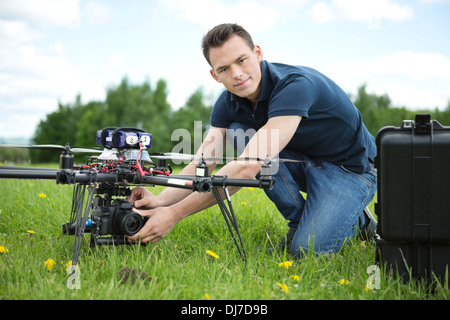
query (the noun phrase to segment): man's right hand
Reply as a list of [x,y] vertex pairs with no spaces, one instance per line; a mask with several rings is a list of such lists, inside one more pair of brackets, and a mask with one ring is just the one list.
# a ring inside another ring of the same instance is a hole
[[157,207],[156,200],[158,198],[145,188],[141,186],[140,186],[133,189],[132,188],[131,195],[126,199],[137,209],[143,209],[147,210],[152,209]]

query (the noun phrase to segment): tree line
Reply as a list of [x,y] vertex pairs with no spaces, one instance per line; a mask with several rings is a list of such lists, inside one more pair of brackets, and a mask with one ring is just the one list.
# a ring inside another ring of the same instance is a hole
[[[210,113],[212,109],[213,97],[206,94],[202,88],[197,89],[188,99],[184,106],[175,111],[168,102],[168,87],[166,81],[160,78],[153,89],[147,80],[142,84],[131,84],[125,76],[118,86],[108,88],[105,101],[93,101],[83,104],[79,94],[73,103],[65,104],[59,103],[57,110],[47,115],[45,120],[41,120],[36,129],[33,139],[33,144],[55,144],[64,145],[68,143],[73,147],[82,147],[91,148],[96,147],[96,132],[106,127],[133,127],[142,129],[152,134],[151,152],[158,153],[162,151],[170,152],[179,141],[171,141],[171,134],[175,129],[184,128],[193,136],[194,126],[194,121],[200,121],[204,125],[203,132],[207,129]],[[368,130],[375,136],[382,127],[390,125],[399,126],[403,120],[413,120],[416,113],[430,113],[433,120],[437,120],[444,125],[450,125],[450,100],[446,110],[429,110],[425,109],[412,111],[404,107],[393,106],[388,94],[380,95],[368,93],[364,84],[359,87],[355,96],[349,95],[354,104],[360,111]],[[30,155],[32,160],[37,163],[46,162],[57,162],[59,158],[59,153],[46,152],[33,149]],[[9,160],[17,160],[17,157],[24,158],[23,150],[11,155],[11,151],[1,150],[0,161]],[[79,155],[77,160],[83,160],[86,155]]]

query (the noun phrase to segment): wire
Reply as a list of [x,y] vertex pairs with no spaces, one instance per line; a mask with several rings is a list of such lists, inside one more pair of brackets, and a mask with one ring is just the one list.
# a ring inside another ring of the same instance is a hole
[[141,153],[143,149],[141,142],[139,142],[139,145],[140,149],[136,159],[136,162],[138,170],[142,178],[143,177],[145,176],[144,170],[143,172],[141,165],[140,164],[139,158]]

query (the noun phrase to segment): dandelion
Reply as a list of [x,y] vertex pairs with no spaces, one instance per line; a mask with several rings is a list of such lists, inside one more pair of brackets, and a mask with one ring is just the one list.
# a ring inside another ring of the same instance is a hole
[[359,249],[363,249],[365,247],[366,241],[361,241],[359,245],[358,246]]
[[286,284],[282,284],[278,282],[277,284],[286,294],[289,293],[289,290]]
[[364,289],[365,289],[366,292],[369,292],[370,289],[368,285],[366,284]]
[[46,198],[47,196],[45,194],[41,193],[39,193],[39,197],[42,198]]
[[210,250],[207,250],[206,253],[212,257],[213,257],[217,259],[220,257],[217,255],[217,254]]
[[207,292],[204,296],[207,300],[211,300],[210,296]]
[[52,270],[54,265],[55,265],[55,261],[52,259],[47,259],[44,264],[44,266],[45,266],[47,270]]
[[[73,265],[72,260],[71,260],[65,264],[66,268],[66,271],[69,270],[69,269],[72,265],[72,263]],[[104,260],[101,260],[101,263],[104,263],[102,261]],[[78,262],[77,265],[78,267]]]
[[293,265],[293,261],[287,261],[279,263],[279,266],[282,267],[286,268],[287,269]]
[[241,202],[241,205],[246,206],[248,204],[245,202]]
[[0,254],[7,253],[8,251],[8,249],[6,247],[2,246],[0,246]]
[[301,278],[297,275],[290,275],[289,278],[294,280],[297,281]]
[[32,230],[27,230],[27,234],[28,232],[31,236],[31,234],[35,234],[36,233]]
[[248,187],[249,190],[252,191],[255,189],[252,187]]
[[345,279],[341,279],[340,281],[339,279],[339,284],[342,285],[348,285],[349,283],[349,281]]

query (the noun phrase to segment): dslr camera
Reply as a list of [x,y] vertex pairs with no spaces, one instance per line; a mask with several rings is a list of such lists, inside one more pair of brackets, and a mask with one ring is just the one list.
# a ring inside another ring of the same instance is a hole
[[[139,232],[149,218],[142,217],[139,213],[132,211],[133,207],[125,198],[117,198],[113,200],[109,191],[104,197],[100,195],[96,195],[93,200],[91,217],[86,222],[84,233],[91,233],[91,239],[90,246],[93,247],[97,245],[113,245],[132,244],[124,236],[131,236]],[[63,234],[75,235],[76,222],[63,224]],[[130,195],[128,194],[120,194],[123,195]]]

